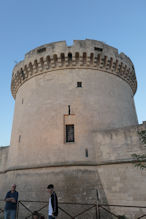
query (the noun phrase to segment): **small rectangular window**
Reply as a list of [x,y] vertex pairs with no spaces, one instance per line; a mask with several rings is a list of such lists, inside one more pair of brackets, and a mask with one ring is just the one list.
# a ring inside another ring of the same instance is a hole
[[41,53],[46,51],[46,48],[44,47],[39,49],[38,48],[37,53]]
[[94,47],[94,50],[102,52],[104,50],[102,48]]
[[82,82],[77,82],[77,87],[82,87]]
[[75,141],[74,136],[74,125],[73,124],[71,125],[66,125],[66,142],[74,142]]

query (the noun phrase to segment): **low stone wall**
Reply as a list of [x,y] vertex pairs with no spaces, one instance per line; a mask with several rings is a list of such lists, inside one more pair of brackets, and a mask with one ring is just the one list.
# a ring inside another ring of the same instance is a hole
[[[8,153],[9,147],[4,148],[0,148],[0,160],[1,164],[0,166],[1,170],[0,175],[0,192],[1,196],[0,199],[3,199],[11,184],[16,182],[19,193],[19,199],[24,200],[40,200],[44,201],[48,200],[48,196],[46,188],[49,183],[53,183],[60,202],[72,202],[93,203],[97,201],[96,190],[99,190],[100,202],[108,204],[138,205],[145,206],[146,195],[145,191],[146,179],[146,172],[139,169],[134,166],[134,162],[135,162],[131,156],[134,152],[140,154],[145,152],[145,145],[140,140],[139,133],[146,128],[145,123],[144,123],[141,125],[119,129],[96,132],[93,133],[96,158],[96,162],[89,162],[75,163],[75,162],[63,164],[63,163],[59,166],[46,166],[30,167],[23,169],[20,168],[8,170],[7,165]],[[130,219],[134,219],[144,213],[144,209],[111,208],[111,210],[117,214],[126,214]],[[20,212],[21,218],[23,217]],[[90,150],[89,155],[90,157]]]
[[6,147],[0,147],[0,175],[1,173],[1,172],[5,172],[7,165],[8,156],[9,146],[4,146]]
[[93,133],[95,142],[96,153],[96,157],[97,163],[107,164],[110,163],[132,162],[133,160],[131,155],[135,153],[138,154],[146,153],[146,144],[145,144],[141,141],[141,137],[140,135],[141,131],[146,130],[146,123],[144,122],[143,124],[135,126],[126,127],[117,129],[102,131],[95,132]]

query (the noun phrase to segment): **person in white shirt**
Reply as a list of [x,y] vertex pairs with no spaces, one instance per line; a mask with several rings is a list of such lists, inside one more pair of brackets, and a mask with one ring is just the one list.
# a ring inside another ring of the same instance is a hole
[[58,215],[58,201],[57,196],[54,190],[54,186],[53,184],[49,184],[47,188],[48,190],[49,196],[50,194],[48,209],[48,219],[55,219]]

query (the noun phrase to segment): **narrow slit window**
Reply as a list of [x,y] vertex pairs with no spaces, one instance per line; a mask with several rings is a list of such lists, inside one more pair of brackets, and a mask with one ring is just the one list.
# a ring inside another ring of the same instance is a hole
[[77,87],[82,87],[82,82],[77,82]]
[[21,139],[21,135],[19,135],[19,138],[18,140],[20,143]]
[[88,149],[85,149],[85,157],[88,157]]
[[74,136],[74,125],[73,124],[71,125],[66,125],[66,142],[74,142],[75,141]]

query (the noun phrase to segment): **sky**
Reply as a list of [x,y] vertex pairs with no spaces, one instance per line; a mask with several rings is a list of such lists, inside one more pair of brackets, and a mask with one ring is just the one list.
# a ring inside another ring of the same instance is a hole
[[135,67],[138,84],[138,88],[134,98],[139,122],[140,123],[146,120],[146,72],[145,68],[146,58],[146,0],[0,0],[0,146],[5,146],[10,144],[11,133],[13,118],[15,102],[11,94],[10,88],[12,71],[16,63],[24,59],[24,55],[29,51],[41,45],[52,42],[66,40],[68,45],[72,45],[73,40],[77,40],[92,39],[102,41],[116,48],[130,57]]

